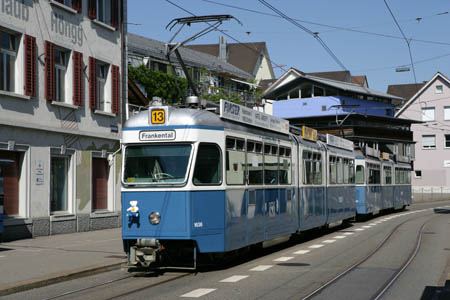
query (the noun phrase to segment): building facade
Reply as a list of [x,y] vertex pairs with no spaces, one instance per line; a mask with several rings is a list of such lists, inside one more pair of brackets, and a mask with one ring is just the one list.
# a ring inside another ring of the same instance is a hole
[[[412,179],[413,191],[415,200],[437,200],[448,199],[450,196],[450,106],[449,102],[450,94],[450,80],[445,76],[438,72],[428,82],[419,84],[416,88],[416,92],[399,110],[396,115],[398,117],[422,121],[422,123],[413,125],[412,128],[415,144],[415,154],[414,169]],[[395,87],[399,91],[402,89],[398,85],[394,86],[390,86],[391,91]],[[408,87],[412,85],[404,85]]]
[[126,16],[127,0],[1,0],[0,10],[0,158],[13,160],[15,162],[6,168],[2,179],[5,183],[4,212],[5,240],[116,227],[120,226],[120,155],[114,155],[119,146],[126,82],[125,58]]

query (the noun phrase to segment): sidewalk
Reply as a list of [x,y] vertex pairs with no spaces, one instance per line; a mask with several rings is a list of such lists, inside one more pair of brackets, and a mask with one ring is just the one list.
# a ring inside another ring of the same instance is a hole
[[0,243],[0,296],[39,287],[66,280],[119,268],[125,261],[125,255],[123,251],[121,236],[121,228],[78,233],[55,235],[4,243]]

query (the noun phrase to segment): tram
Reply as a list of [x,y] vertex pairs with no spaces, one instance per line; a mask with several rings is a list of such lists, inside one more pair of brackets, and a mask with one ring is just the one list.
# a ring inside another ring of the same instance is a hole
[[355,217],[354,159],[352,142],[328,135],[324,141],[309,137],[303,133],[291,133],[289,122],[221,99],[219,114],[203,109],[155,106],[129,119],[123,128],[122,147],[123,158],[122,179],[122,200],[123,216],[122,232],[125,250],[130,264],[145,266],[170,266],[175,258],[186,258],[193,262],[191,267],[195,268],[198,254],[208,254],[213,257],[255,245],[274,244],[302,231]]

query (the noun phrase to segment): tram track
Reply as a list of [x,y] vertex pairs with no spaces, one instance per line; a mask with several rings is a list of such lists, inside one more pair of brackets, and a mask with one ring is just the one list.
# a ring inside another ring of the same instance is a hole
[[[392,236],[404,225],[417,219],[412,218],[402,222],[392,229],[390,233],[384,237],[372,251],[360,260],[326,282],[322,284],[307,295],[300,298],[300,300],[307,300],[312,299],[342,279],[351,272],[355,270],[364,263],[368,261],[391,241]],[[379,289],[371,296],[366,299],[380,300],[384,295],[394,284],[401,275],[408,267],[412,262],[418,253],[420,248],[425,227],[430,221],[439,216],[434,213],[432,214],[428,214],[421,217],[430,217],[423,223],[418,232],[414,249],[409,254],[400,266],[389,279],[385,281]]]

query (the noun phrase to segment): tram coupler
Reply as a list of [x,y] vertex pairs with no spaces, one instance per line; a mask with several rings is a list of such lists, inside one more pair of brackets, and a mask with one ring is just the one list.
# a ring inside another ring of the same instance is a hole
[[130,252],[128,262],[129,264],[134,266],[139,264],[144,267],[149,267],[150,264],[159,262],[160,260],[161,245],[157,239],[149,239],[143,238],[145,239],[138,239],[135,245],[130,247]]

